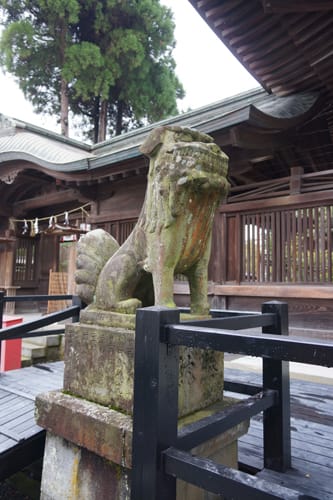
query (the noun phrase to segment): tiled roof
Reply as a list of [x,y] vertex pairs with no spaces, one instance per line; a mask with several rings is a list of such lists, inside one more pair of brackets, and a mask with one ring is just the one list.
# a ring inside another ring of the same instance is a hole
[[312,109],[318,97],[316,94],[304,94],[294,97],[278,98],[269,94],[262,89],[258,88],[185,113],[121,135],[99,144],[92,146],[69,139],[41,128],[0,115],[0,163],[12,161],[24,160],[49,170],[67,173],[93,170],[136,157],[140,155],[139,148],[147,135],[154,127],[165,125],[178,125],[193,128],[209,134],[245,122],[251,123],[264,128],[270,124],[270,128],[274,127],[282,129],[300,119]]

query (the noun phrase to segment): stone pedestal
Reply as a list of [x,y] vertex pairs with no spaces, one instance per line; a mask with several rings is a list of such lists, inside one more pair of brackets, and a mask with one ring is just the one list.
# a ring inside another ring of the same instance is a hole
[[[134,355],[134,331],[124,328],[106,327],[103,317],[99,325],[96,315],[90,323],[70,324],[66,328],[64,390],[40,395],[36,401],[36,423],[48,430],[44,460],[41,493],[41,500],[62,500],[66,498],[82,500],[99,500],[104,497],[113,500],[129,500],[131,459]],[[229,403],[222,401],[223,381],[223,354],[195,349],[183,348],[181,352],[179,391],[179,414],[182,422],[193,421],[220,410],[221,406]],[[237,438],[248,430],[246,422],[203,445],[193,452],[201,456],[207,456],[227,465],[237,467]],[[202,500],[217,498],[214,496],[203,496],[203,491],[179,481],[177,495],[178,500]]]
[[99,500],[103,499],[118,500],[130,500],[130,480],[132,429],[132,418],[116,411],[95,403],[56,391],[39,395],[36,401],[36,417],[38,424],[48,430],[44,456],[41,490],[41,499],[48,500]]

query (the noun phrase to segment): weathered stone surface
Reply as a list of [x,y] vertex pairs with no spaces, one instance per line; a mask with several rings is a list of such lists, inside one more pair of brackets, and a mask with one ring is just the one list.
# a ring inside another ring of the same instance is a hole
[[[238,451],[237,440],[248,431],[249,421],[245,421],[233,427],[223,434],[219,435],[197,447],[191,450],[192,455],[208,458],[220,464],[237,469],[238,467]],[[221,496],[210,493],[183,481],[177,480],[177,500],[221,500]],[[221,402],[197,412],[190,416],[181,419],[179,423],[180,426],[191,423],[214,414],[237,401],[230,398],[226,398]]]
[[124,314],[113,311],[106,311],[97,309],[92,306],[82,310],[80,314],[80,322],[83,324],[88,324],[101,326],[121,328],[132,330],[136,329],[135,328],[136,317],[135,314]]
[[72,394],[121,411],[128,414],[132,413],[133,400],[134,352],[134,331],[118,328],[109,328],[84,324],[71,324],[66,327],[64,390]]
[[[129,500],[128,470],[131,466],[131,448],[135,337],[134,324],[136,308],[143,306],[175,307],[173,296],[174,275],[180,273],[187,277],[190,285],[191,313],[201,316],[209,313],[207,272],[210,250],[212,225],[215,210],[228,189],[227,172],[227,158],[209,136],[187,128],[166,126],[154,129],[140,149],[150,160],[146,197],[139,219],[131,235],[119,250],[116,241],[101,230],[93,231],[84,237],[79,244],[76,279],[79,295],[90,306],[81,313],[81,323],[68,325],[66,330],[64,387],[65,393],[55,392],[39,396],[36,403],[36,422],[49,431],[42,482],[42,500],[107,498],[111,500]],[[220,409],[223,391],[223,353],[189,348],[180,348],[179,415],[194,421],[204,414],[212,414]],[[230,465],[237,466],[237,437],[245,431],[246,424],[241,424],[194,451]],[[180,484],[177,500],[204,500],[212,497],[197,496],[196,490]],[[219,405],[208,408],[213,402]]]
[[98,276],[109,257],[115,253],[119,247],[118,242],[108,233],[101,229],[96,229],[81,237],[77,245],[77,253],[75,279],[77,286],[77,293],[86,304],[91,303],[93,300]]
[[179,416],[183,416],[208,406],[222,400],[224,377],[224,354],[216,351],[204,350],[194,348],[180,347],[179,378],[179,391],[178,396]]
[[[141,147],[141,151],[150,158],[150,163],[145,201],[137,223],[132,233],[119,250],[112,254],[100,273],[100,266],[96,266],[96,271],[88,267],[88,285],[97,282],[93,307],[102,310],[110,310],[133,315],[138,307],[155,305],[174,307],[173,292],[174,274],[181,273],[186,275],[190,283],[191,311],[197,313],[207,313],[209,309],[207,297],[207,271],[210,252],[212,224],[215,211],[222,198],[227,194],[229,185],[226,178],[228,158],[214,142],[212,138],[195,130],[173,126],[165,126],[154,129]],[[81,288],[86,269],[81,265],[79,278]],[[86,262],[82,251],[80,264]],[[97,253],[98,242],[92,247]],[[86,260],[90,265],[90,256]]]
[[51,432],[79,446],[87,449],[99,456],[111,461],[115,464],[130,468],[131,460],[132,418],[109,408],[56,391],[39,395],[36,399],[36,411],[35,415],[37,424]]
[[[191,450],[192,455],[208,458],[220,464],[237,469],[238,467],[238,447],[237,443],[239,438],[247,432],[249,425],[249,421],[244,421],[225,432],[196,447]],[[221,500],[221,495],[215,495],[183,481],[177,481],[177,500]],[[237,401],[231,398],[225,398],[219,403],[217,403],[186,417],[182,418],[179,422],[180,427],[189,424],[220,411],[233,404]]]
[[[56,391],[38,396],[36,410],[37,423],[48,430],[44,459],[41,500],[62,500],[66,498],[82,500],[106,498],[112,500],[129,499],[132,437],[132,418],[115,411],[81,399]],[[248,422],[243,422],[224,433],[193,449],[193,454],[210,458],[225,465],[237,468],[237,439],[247,431]],[[177,489],[177,500],[214,500],[220,497],[206,493],[200,489],[178,480]],[[224,401],[194,413],[180,420],[180,426],[197,421],[204,417],[212,415],[235,401],[226,399]]]
[[[108,406],[131,415],[133,407],[134,360],[135,332],[131,330],[90,325],[81,323],[67,325],[66,333],[65,354],[64,389],[71,394]],[[179,415],[183,416],[221,400],[223,389],[223,353],[190,348],[180,348],[179,407]]]
[[124,467],[116,465],[85,449],[48,432],[46,441],[41,488],[41,500],[101,500],[105,499],[112,500],[130,500],[130,482],[129,471]]

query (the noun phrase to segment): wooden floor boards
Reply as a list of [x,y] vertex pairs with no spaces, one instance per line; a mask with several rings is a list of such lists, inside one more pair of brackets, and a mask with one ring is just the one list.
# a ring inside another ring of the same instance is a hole
[[61,388],[63,379],[63,362],[56,362],[51,364],[40,365],[0,373],[0,480],[2,480],[30,463],[41,456],[45,439],[44,432],[35,422],[34,415],[36,394]]
[[[321,384],[291,378],[291,434],[292,456],[292,468],[283,474],[274,472],[263,468],[263,442],[262,415],[258,415],[252,418],[248,433],[239,440],[239,462],[254,467],[259,470],[257,476],[312,496],[321,500],[333,500],[333,385]],[[250,382],[260,385],[261,377],[258,373],[226,368],[224,378],[246,383]]]

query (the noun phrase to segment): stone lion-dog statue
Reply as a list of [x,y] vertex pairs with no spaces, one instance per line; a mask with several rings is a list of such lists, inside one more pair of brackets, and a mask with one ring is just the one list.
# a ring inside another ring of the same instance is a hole
[[146,194],[143,206],[136,225],[126,241],[120,247],[113,237],[101,229],[93,230],[81,238],[78,245],[76,280],[77,292],[84,302],[96,309],[121,313],[134,314],[137,308],[155,305],[175,308],[173,296],[174,274],[183,274],[188,278],[191,301],[191,312],[197,314],[207,314],[209,310],[207,293],[208,281],[208,265],[210,254],[212,227],[215,210],[228,191],[229,185],[227,180],[228,158],[213,141],[211,137],[198,131],[178,126],[162,126],[153,130],[139,149],[150,159]]

